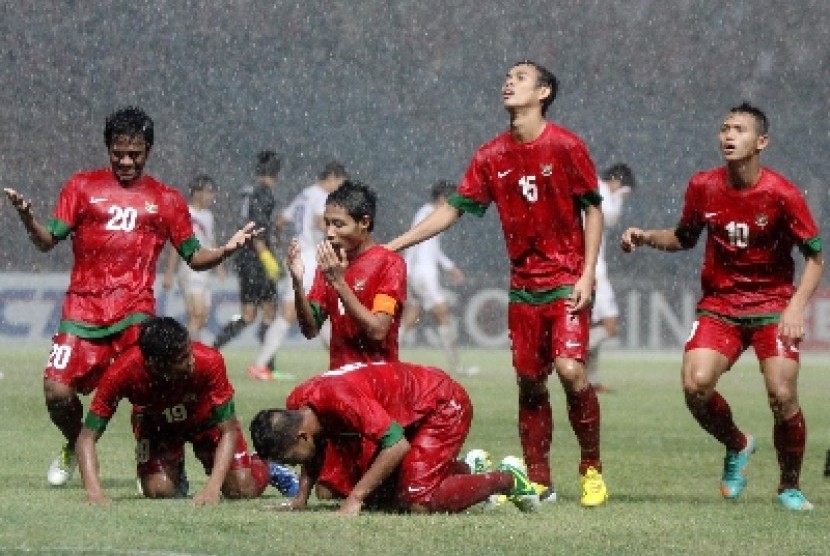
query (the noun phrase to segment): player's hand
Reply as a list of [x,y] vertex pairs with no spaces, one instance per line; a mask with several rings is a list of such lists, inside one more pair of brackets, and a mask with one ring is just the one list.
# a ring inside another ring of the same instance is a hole
[[103,492],[98,493],[93,494],[87,493],[87,503],[91,505],[108,505],[112,504],[112,500],[106,496]]
[[362,508],[362,502],[350,496],[346,498],[340,507],[337,512],[338,515],[353,516],[359,515]]
[[796,346],[803,339],[805,332],[805,327],[803,315],[803,311],[796,307],[788,305],[786,309],[782,312],[778,326],[778,334],[783,344],[787,347]]
[[27,216],[32,214],[32,206],[31,201],[25,198],[17,191],[11,188],[4,188],[4,191],[14,208],[23,216]]
[[317,245],[316,255],[318,267],[329,283],[333,283],[342,278],[348,264],[348,262],[341,248],[334,246],[330,241],[326,240]]
[[199,492],[194,495],[192,500],[193,504],[197,506],[216,505],[220,502],[220,496],[219,492],[209,491],[206,489]]
[[466,278],[463,272],[457,267],[453,267],[449,272],[452,284],[457,286],[463,284]]
[[594,280],[593,275],[589,275],[583,274],[574,286],[573,290],[570,295],[566,298],[566,306],[569,313],[576,313],[584,309],[590,305],[592,297]]
[[645,234],[644,230],[632,226],[624,231],[620,239],[620,246],[623,251],[629,253],[634,251],[636,247],[645,244]]
[[168,291],[172,288],[173,284],[173,276],[166,273],[165,273],[162,280],[162,286],[163,290]]
[[265,230],[262,228],[255,228],[255,222],[249,222],[236,232],[228,241],[224,246],[226,251],[232,253],[262,234]]
[[298,238],[294,237],[291,241],[288,246],[286,253],[286,263],[289,272],[292,278],[295,282],[302,281],[304,272],[304,264]]

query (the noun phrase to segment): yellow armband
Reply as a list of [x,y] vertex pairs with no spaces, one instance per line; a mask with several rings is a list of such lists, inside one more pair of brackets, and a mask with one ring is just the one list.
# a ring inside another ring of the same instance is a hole
[[279,279],[281,272],[280,265],[269,250],[263,249],[258,255],[267,277],[275,281]]

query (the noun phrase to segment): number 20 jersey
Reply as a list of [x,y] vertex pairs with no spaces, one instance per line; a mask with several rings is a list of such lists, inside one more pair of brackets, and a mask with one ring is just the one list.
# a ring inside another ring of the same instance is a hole
[[156,276],[156,262],[165,242],[169,239],[183,257],[188,257],[200,247],[195,238],[186,200],[178,191],[146,175],[126,186],[120,184],[109,168],[74,174],[62,189],[53,216],[45,225],[54,236],[63,239],[71,234],[74,261],[69,285],[63,305],[62,319],[98,326],[112,325],[135,313],[153,314],[155,310],[153,287]]

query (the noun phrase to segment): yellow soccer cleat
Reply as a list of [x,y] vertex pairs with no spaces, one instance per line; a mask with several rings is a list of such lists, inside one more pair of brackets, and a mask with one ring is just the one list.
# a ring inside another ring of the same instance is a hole
[[595,467],[589,467],[581,478],[582,493],[581,504],[584,507],[595,507],[601,505],[607,501],[608,497],[608,493],[607,488],[600,472]]

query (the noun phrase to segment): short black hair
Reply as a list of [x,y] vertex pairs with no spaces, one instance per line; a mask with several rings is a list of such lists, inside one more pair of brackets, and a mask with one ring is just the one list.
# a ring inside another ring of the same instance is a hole
[[377,196],[373,189],[361,182],[346,180],[339,188],[327,196],[326,205],[336,205],[342,207],[351,217],[357,221],[361,220],[365,217],[369,217],[369,222],[368,231],[371,232],[374,227],[377,201]]
[[337,161],[330,161],[325,165],[323,169],[318,175],[318,179],[323,180],[329,177],[341,177],[345,179],[350,178],[343,164]]
[[542,114],[545,115],[548,109],[555,99],[559,89],[559,84],[555,75],[545,67],[531,60],[526,59],[516,63],[513,67],[521,65],[528,65],[534,67],[537,71],[538,75],[537,82],[537,86],[542,87],[546,86],[551,88],[551,94],[543,101],[542,108]]
[[154,137],[154,126],[153,121],[141,108],[134,106],[128,106],[115,111],[106,118],[104,133],[105,144],[108,148],[113,144],[115,136],[142,137],[148,149],[153,145]]
[[281,167],[281,159],[275,151],[271,150],[263,150],[257,153],[257,160],[255,170],[257,176],[275,177],[279,174]]
[[456,185],[452,182],[448,180],[439,180],[434,182],[431,188],[431,197],[433,201],[437,200],[441,197],[449,197],[456,189]]
[[749,114],[754,117],[759,135],[767,135],[769,131],[769,122],[767,116],[762,110],[746,101],[743,101],[740,105],[732,107],[729,111],[729,113],[744,113]]
[[170,360],[181,354],[187,347],[190,340],[188,330],[173,317],[152,317],[144,321],[140,325],[138,344],[141,352],[145,358],[160,361]]
[[253,445],[257,453],[268,460],[279,461],[283,460],[286,452],[296,443],[303,418],[301,413],[297,410],[279,409],[274,408],[259,411],[250,423],[250,432]]
[[215,189],[216,187],[214,180],[206,174],[198,174],[189,182],[188,187],[190,193],[192,196],[195,192],[204,190],[206,188]]
[[634,189],[636,182],[634,174],[630,167],[624,163],[614,163],[605,169],[600,176],[603,181],[615,180],[619,180],[622,186]]

